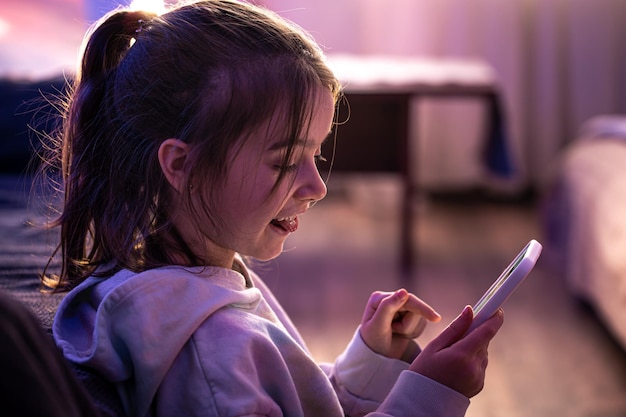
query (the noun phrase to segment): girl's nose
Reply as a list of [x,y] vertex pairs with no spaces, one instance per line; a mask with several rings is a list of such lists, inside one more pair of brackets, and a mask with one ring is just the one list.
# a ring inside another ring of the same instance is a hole
[[295,198],[302,200],[307,200],[313,203],[323,199],[327,193],[327,188],[316,166],[314,165],[311,167],[303,168],[300,172],[301,178],[300,183],[295,192]]

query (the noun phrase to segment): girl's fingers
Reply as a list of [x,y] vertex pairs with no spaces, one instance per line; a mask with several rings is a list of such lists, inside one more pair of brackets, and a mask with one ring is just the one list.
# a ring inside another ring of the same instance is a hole
[[423,317],[427,320],[433,322],[437,322],[441,320],[441,316],[437,313],[435,309],[413,294],[409,294],[409,296],[401,311],[405,311],[417,314],[418,316]]
[[473,319],[473,314],[471,306],[466,306],[460,315],[436,338],[430,344],[432,349],[438,351],[446,348],[456,343],[462,344],[466,346],[467,351],[476,351],[486,346],[499,330],[503,323],[503,312],[500,308],[491,318],[468,334],[465,334],[469,328]]
[[393,333],[405,336],[409,338],[414,338],[420,335],[426,325],[426,321],[438,321],[442,318],[432,307],[404,289],[401,289],[393,293],[377,292],[372,294],[363,318],[364,322],[370,322],[371,325],[381,330],[390,329]]
[[502,309],[499,309],[495,314],[478,327],[463,337],[461,343],[465,343],[472,345],[480,346],[491,341],[502,325],[504,320]]
[[436,352],[444,349],[452,345],[461,339],[470,326],[473,318],[473,312],[471,306],[467,305],[463,310],[460,315],[451,322],[449,326],[445,329],[434,339],[433,339],[430,344],[426,347]]
[[420,336],[426,326],[428,321],[437,322],[441,320],[441,316],[430,306],[421,300],[413,294],[409,294],[407,300],[394,317],[391,325],[394,333],[413,339]]
[[392,324],[398,312],[406,302],[408,295],[407,290],[402,289],[387,295],[379,300],[376,306],[372,303],[373,310],[370,316],[370,320],[374,326],[382,329],[387,328]]
[[417,316],[409,321],[404,322],[396,321],[392,323],[392,329],[394,334],[398,335],[402,335],[407,338],[414,339],[421,335],[427,325],[428,321],[423,317]]

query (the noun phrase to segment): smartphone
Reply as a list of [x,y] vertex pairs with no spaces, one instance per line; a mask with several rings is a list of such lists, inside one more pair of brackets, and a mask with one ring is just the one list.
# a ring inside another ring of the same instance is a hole
[[514,259],[473,307],[474,316],[472,324],[466,334],[470,332],[480,325],[495,313],[519,285],[529,274],[535,265],[539,257],[542,250],[542,246],[537,240],[531,240]]

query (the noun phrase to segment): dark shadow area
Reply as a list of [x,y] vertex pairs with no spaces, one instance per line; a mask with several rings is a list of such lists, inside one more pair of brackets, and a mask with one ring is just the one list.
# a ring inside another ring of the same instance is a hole
[[38,81],[15,81],[7,79],[0,79],[0,173],[22,173],[35,170],[38,164],[37,159],[32,157],[41,149],[41,134],[50,134],[57,126],[60,121],[59,115],[54,113],[54,107],[49,103],[58,101],[65,91],[67,82],[61,77]]

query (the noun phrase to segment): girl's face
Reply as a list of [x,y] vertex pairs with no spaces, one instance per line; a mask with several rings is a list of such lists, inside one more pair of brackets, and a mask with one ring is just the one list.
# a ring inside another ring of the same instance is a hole
[[[334,102],[331,92],[319,93],[314,105],[314,109],[306,137],[299,138],[288,166],[282,166],[283,157],[287,148],[286,138],[277,136],[276,132],[282,131],[276,121],[270,122],[268,129],[261,129],[246,141],[234,154],[223,189],[215,200],[211,201],[214,213],[219,213],[222,227],[214,229],[209,221],[203,223],[206,228],[204,234],[210,236],[208,246],[210,263],[220,263],[227,268],[232,265],[235,252],[261,260],[268,260],[280,255],[287,237],[298,229],[298,216],[304,214],[313,202],[320,200],[326,195],[326,187],[318,171],[317,163],[321,155],[321,147],[330,132],[334,114]],[[285,171],[285,175],[277,187],[276,182],[281,170]],[[266,139],[268,131],[272,136]]]

